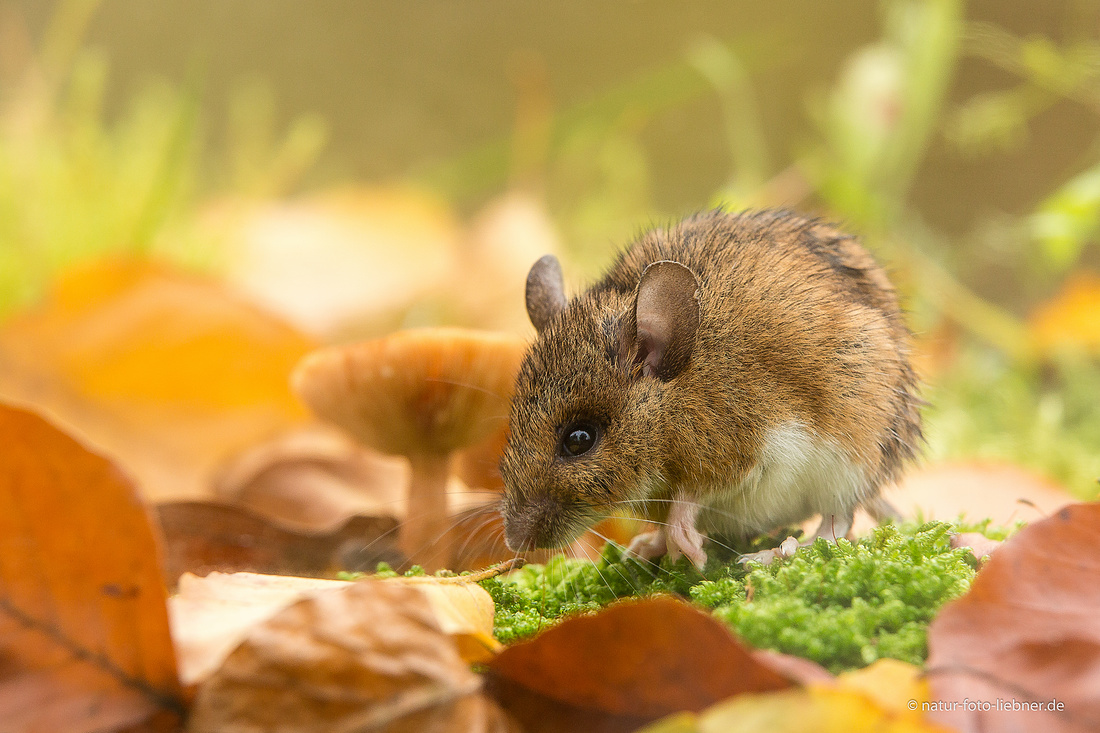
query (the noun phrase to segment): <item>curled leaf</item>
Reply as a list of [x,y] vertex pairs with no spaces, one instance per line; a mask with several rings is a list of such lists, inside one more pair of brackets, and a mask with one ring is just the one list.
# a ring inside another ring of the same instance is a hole
[[[345,581],[245,573],[226,574],[215,572],[203,577],[186,574],[180,578],[178,593],[169,600],[172,622],[172,635],[180,654],[181,677],[186,684],[195,684],[207,679],[233,650],[258,625],[267,621],[291,605],[320,591],[345,589],[354,584]],[[443,635],[450,638],[460,657],[467,662],[484,661],[500,646],[492,636],[494,608],[489,594],[474,582],[449,582],[463,579],[425,577],[359,581],[371,584],[396,585],[409,588],[424,598],[435,624]]]
[[1095,612],[1100,605],[1100,503],[1068,506],[1053,516],[1027,526],[1002,544],[975,578],[969,592],[943,608],[929,628],[929,656],[927,667],[932,686],[931,697],[944,705],[934,713],[938,719],[963,731],[993,730],[1087,731],[1100,729],[1100,629]]
[[427,596],[408,584],[366,580],[341,588],[317,592],[296,602],[251,629],[244,640],[199,690],[189,723],[192,733],[211,731],[293,731],[300,733],[328,731],[504,731],[510,725],[505,715],[480,693],[481,678],[470,670],[451,639],[439,627]]

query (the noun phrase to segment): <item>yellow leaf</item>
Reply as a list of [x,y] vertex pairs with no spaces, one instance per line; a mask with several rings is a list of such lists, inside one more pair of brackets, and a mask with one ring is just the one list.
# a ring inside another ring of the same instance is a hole
[[895,660],[883,659],[865,669],[842,674],[834,684],[812,684],[805,688],[760,694],[743,694],[720,703],[695,716],[683,714],[668,717],[644,729],[644,733],[801,733],[810,730],[820,733],[935,733],[947,730],[923,719],[921,712],[911,709],[929,698],[927,685],[920,677],[921,669]]
[[909,709],[910,701],[914,701],[919,704],[928,700],[928,683],[922,676],[922,669],[899,660],[884,658],[865,668],[843,673],[838,677],[838,684],[843,689],[861,693],[875,702],[882,710],[901,715],[910,715]]
[[471,663],[488,661],[502,646],[492,635],[495,607],[491,597],[481,586],[473,582],[444,582],[453,580],[462,581],[463,575],[453,579],[429,577],[394,578],[387,581],[408,584],[425,594],[429,600],[433,613],[443,632],[453,637],[464,660]]

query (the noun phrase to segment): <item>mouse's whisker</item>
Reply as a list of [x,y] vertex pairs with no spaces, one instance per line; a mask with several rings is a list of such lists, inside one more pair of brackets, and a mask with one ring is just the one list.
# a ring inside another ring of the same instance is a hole
[[493,390],[487,389],[483,387],[469,383],[456,380],[451,380],[434,377],[436,378],[427,378],[425,381],[450,385],[478,391],[496,398],[505,403],[510,402],[510,397]]
[[[599,567],[600,562],[599,560],[594,563],[595,569],[607,587],[613,597],[617,596],[616,595],[612,586],[603,574]],[[615,571],[622,579],[626,581],[633,593],[637,593],[639,589],[628,577],[623,574],[622,570],[618,567],[614,566]],[[598,537],[604,540],[605,543],[614,543],[611,539],[597,530],[591,529],[590,531]]]
[[[652,503],[659,504],[673,504],[675,500],[668,498],[655,498],[651,499],[617,500],[610,503],[611,506],[618,506],[625,505],[629,506],[638,505],[643,505]],[[706,505],[703,510],[708,513],[732,519],[736,519],[741,516],[737,512],[716,507],[710,505]]]

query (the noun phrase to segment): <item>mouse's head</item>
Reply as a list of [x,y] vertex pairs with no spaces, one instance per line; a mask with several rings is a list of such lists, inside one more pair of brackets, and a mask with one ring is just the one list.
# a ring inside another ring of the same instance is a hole
[[557,259],[547,255],[536,263],[527,279],[527,308],[539,335],[525,357],[517,381],[510,416],[510,437],[500,464],[506,487],[502,508],[507,543],[513,550],[565,546],[602,517],[645,497],[664,467],[666,422],[664,406],[668,383],[682,372],[690,363],[699,321],[696,276],[676,262],[657,262],[646,269],[633,293],[598,288],[567,302]]

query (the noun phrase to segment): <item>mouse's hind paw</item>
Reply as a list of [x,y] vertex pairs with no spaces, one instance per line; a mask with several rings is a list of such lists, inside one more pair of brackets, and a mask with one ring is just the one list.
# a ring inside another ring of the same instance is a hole
[[746,565],[752,562],[756,562],[764,565],[768,565],[776,559],[786,559],[792,557],[802,545],[795,537],[789,536],[778,547],[753,553],[742,555],[738,560],[741,564]]

